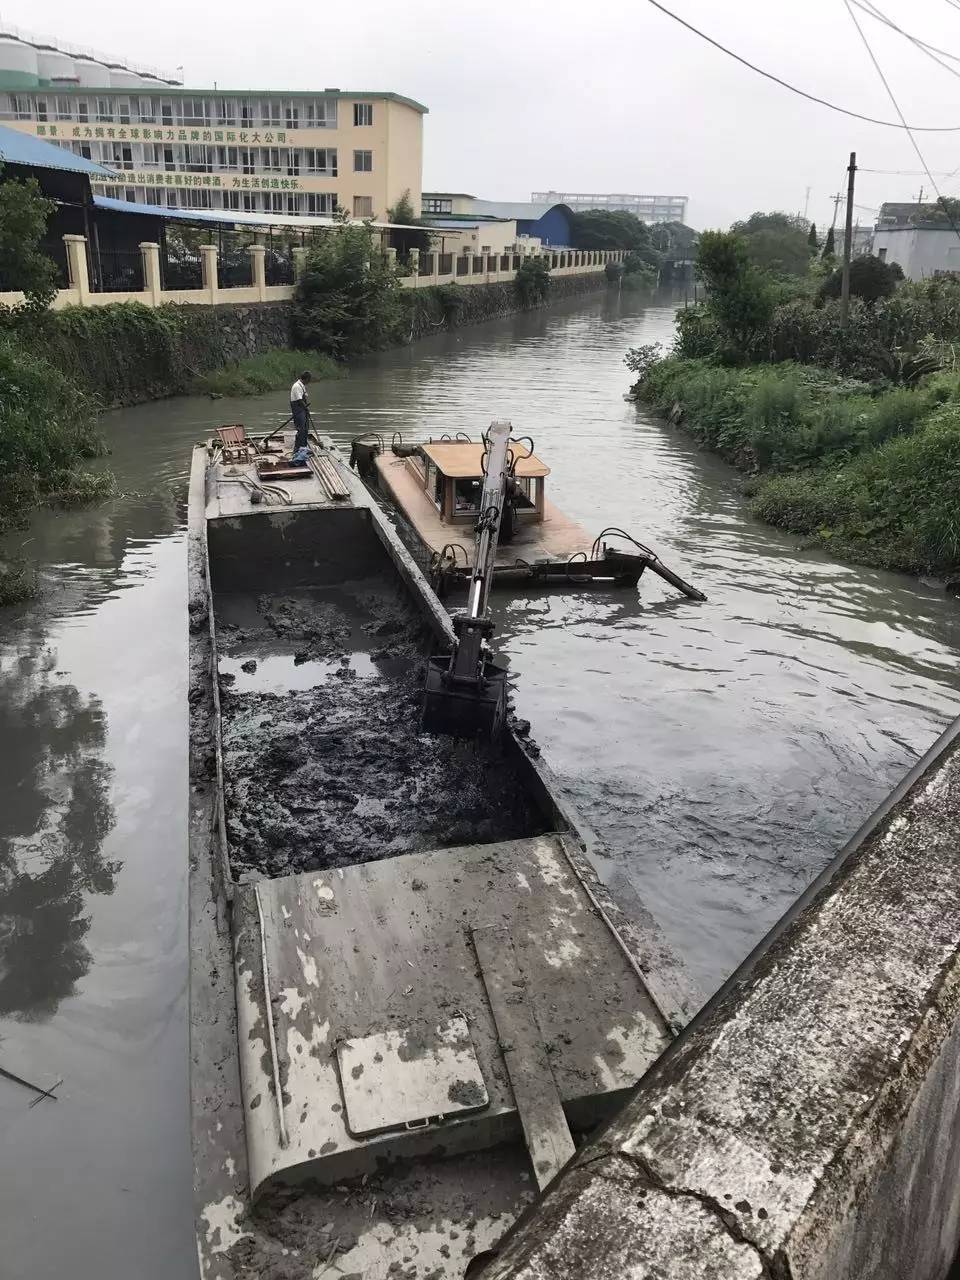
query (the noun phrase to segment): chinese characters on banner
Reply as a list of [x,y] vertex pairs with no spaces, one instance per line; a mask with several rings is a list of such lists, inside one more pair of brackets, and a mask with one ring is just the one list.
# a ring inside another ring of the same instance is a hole
[[246,145],[267,144],[285,145],[287,141],[287,131],[241,131],[226,129],[194,129],[163,127],[74,124],[70,125],[38,124],[35,131],[38,137],[90,140],[140,141],[195,143],[217,143]]

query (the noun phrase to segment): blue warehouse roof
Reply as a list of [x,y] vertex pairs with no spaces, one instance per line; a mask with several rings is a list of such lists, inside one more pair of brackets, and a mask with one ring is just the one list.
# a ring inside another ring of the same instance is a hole
[[115,171],[81,157],[55,144],[49,143],[22,132],[0,125],[0,160],[7,163],[36,168],[44,168],[85,174],[93,180],[107,178],[116,179]]

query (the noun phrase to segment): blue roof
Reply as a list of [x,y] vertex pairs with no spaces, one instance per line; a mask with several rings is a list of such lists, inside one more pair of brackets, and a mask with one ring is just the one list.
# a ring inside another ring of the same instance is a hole
[[82,173],[93,179],[100,178],[115,179],[116,175],[114,171],[75,154],[58,145],[49,143],[25,133],[0,125],[0,159],[11,164]]

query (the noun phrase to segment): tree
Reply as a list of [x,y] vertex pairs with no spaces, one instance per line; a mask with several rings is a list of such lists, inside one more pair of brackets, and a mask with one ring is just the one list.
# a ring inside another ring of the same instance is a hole
[[570,221],[572,248],[589,250],[630,250],[656,252],[652,247],[650,229],[634,214],[624,211],[588,210],[572,214]]
[[[864,255],[853,259],[850,265],[850,295],[871,303],[892,295],[896,290],[898,284],[905,276],[898,263],[886,263],[879,258],[871,255]],[[821,302],[828,298],[840,298],[842,284],[842,268],[838,268],[821,284],[817,299]]]
[[540,306],[549,292],[551,282],[550,268],[543,256],[531,256],[523,258],[514,280],[514,288],[522,307],[531,307]]
[[835,233],[834,228],[832,225],[828,230],[825,240],[822,255],[822,260],[827,260],[835,256]]
[[812,255],[816,254],[819,247],[815,222],[811,222],[808,234],[808,246]]
[[757,211],[744,221],[735,222],[730,230],[742,238],[749,261],[777,275],[799,276],[805,274],[809,264],[808,226],[803,218],[781,212],[761,212]]
[[410,227],[411,231],[390,231],[390,244],[397,252],[399,261],[406,263],[409,259],[410,250],[415,249],[421,252],[429,252],[431,245],[431,234],[424,227],[423,221],[414,212],[408,188],[393,207],[387,209],[387,222]]
[[378,349],[396,333],[402,314],[399,279],[395,270],[389,265],[367,226],[354,224],[337,228],[326,233],[309,253],[295,296],[294,325],[296,344],[303,348],[323,351],[339,358],[355,353]]
[[744,238],[734,232],[706,231],[701,234],[696,261],[697,272],[707,289],[706,310],[715,323],[727,359],[739,361],[749,358],[756,344],[758,335],[770,321],[775,303],[774,293],[768,278],[762,270],[750,262]]
[[53,201],[44,197],[35,179],[18,180],[4,176],[0,164],[0,289],[23,291],[31,305],[42,308],[46,306],[56,291],[56,268],[54,262],[41,248],[48,220],[55,207]]

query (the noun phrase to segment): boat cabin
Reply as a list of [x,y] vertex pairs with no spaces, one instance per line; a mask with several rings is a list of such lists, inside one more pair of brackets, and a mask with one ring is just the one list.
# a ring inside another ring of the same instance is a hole
[[[479,515],[484,476],[483,469],[484,447],[482,443],[465,440],[424,443],[409,460],[412,470],[444,523],[464,522],[474,525]],[[531,452],[524,454],[525,444],[520,444],[520,451],[515,456],[515,512],[519,521],[543,522],[545,509],[545,479],[551,470]]]

